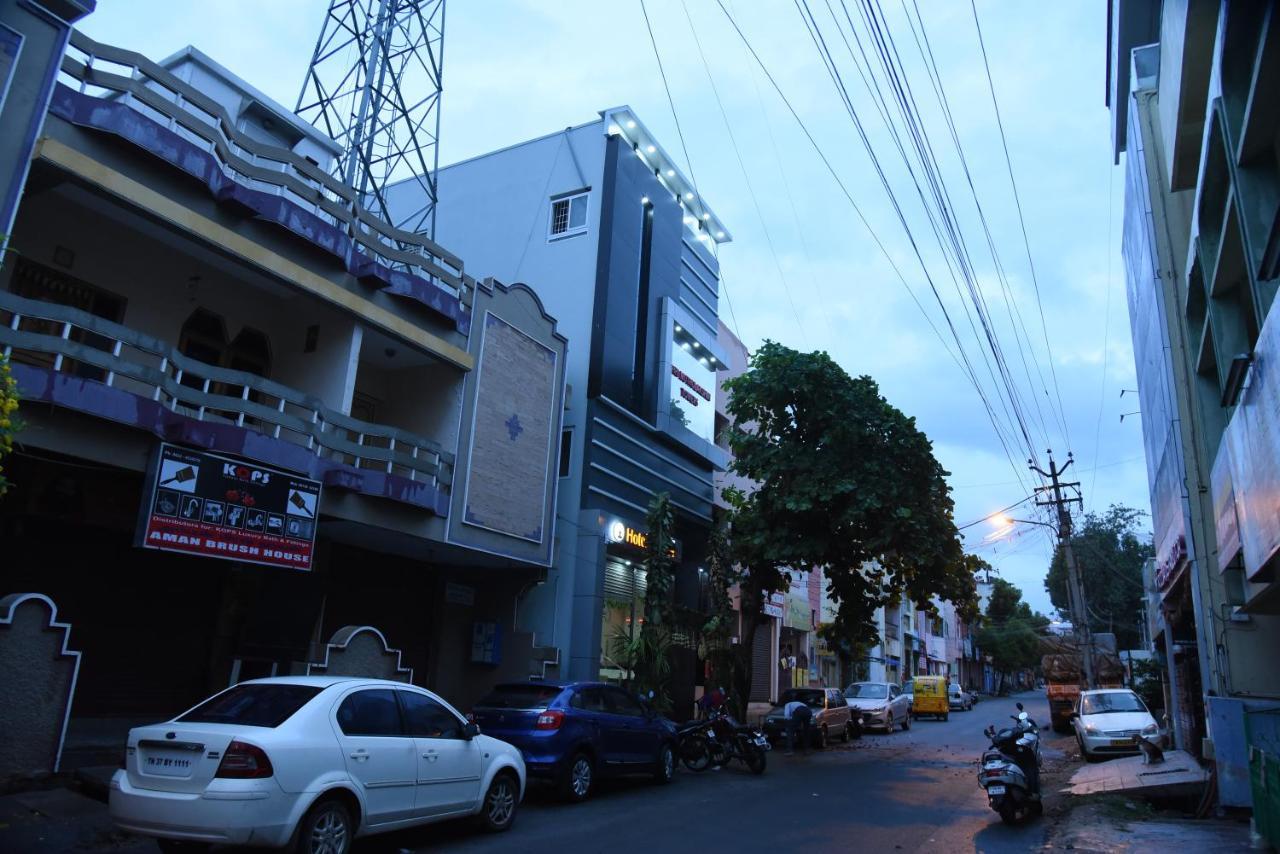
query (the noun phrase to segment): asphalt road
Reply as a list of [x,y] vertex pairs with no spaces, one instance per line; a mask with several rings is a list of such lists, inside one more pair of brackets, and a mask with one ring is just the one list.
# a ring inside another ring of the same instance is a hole
[[1046,835],[1043,819],[1007,828],[989,807],[976,779],[976,762],[987,742],[981,732],[987,724],[1006,722],[1020,699],[1041,727],[1047,751],[1064,741],[1047,730],[1048,710],[1043,694],[1026,694],[1011,698],[986,698],[970,712],[952,712],[948,722],[916,721],[909,732],[869,733],[853,745],[789,757],[778,751],[770,752],[768,771],[755,777],[735,763],[720,771],[695,774],[682,769],[669,787],[642,781],[621,781],[604,785],[589,801],[579,805],[560,804],[547,791],[531,788],[510,833],[494,836],[482,835],[461,821],[363,840],[355,848],[361,854],[392,852],[553,852],[573,854],[669,851],[791,851],[856,850],[872,852],[1024,852],[1041,848]]

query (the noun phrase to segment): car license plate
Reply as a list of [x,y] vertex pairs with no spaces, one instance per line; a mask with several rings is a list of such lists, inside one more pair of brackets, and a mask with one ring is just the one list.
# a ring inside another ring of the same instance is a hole
[[1110,746],[1115,747],[1136,747],[1132,739],[1110,739]]
[[189,777],[192,772],[195,760],[189,752],[181,754],[161,754],[149,755],[144,758],[143,767],[147,773],[159,776],[178,777]]
[[1002,785],[989,786],[986,792],[990,795],[1004,795],[1006,792],[1006,787]]

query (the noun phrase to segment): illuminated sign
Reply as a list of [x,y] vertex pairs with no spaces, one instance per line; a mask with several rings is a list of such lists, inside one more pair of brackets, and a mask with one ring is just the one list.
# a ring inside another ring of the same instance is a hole
[[1186,537],[1180,534],[1176,541],[1162,558],[1157,565],[1154,579],[1157,589],[1164,590],[1171,582],[1175,576],[1174,571],[1180,566],[1182,561],[1187,557]]
[[[616,518],[609,521],[605,528],[606,539],[609,543],[627,546],[642,551],[647,548],[647,533],[633,528],[621,520]],[[669,555],[674,558],[679,559],[680,555],[680,542],[673,538]]]

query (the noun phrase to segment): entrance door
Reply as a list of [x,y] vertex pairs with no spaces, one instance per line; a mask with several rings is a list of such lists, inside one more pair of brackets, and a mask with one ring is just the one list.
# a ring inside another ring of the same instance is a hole
[[417,780],[416,809],[422,815],[441,815],[471,810],[478,800],[482,768],[482,753],[478,743],[463,737],[463,721],[427,694],[408,690],[397,690],[403,710],[407,732],[415,738]]
[[417,755],[415,740],[404,734],[394,690],[380,689],[356,689],[342,700],[336,714],[336,724],[345,763],[350,776],[363,788],[369,826],[408,819],[416,815]]

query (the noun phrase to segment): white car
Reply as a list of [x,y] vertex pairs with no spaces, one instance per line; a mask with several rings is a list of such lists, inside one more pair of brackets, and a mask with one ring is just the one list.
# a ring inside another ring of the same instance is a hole
[[972,709],[972,697],[966,692],[961,687],[958,683],[951,683],[948,687],[948,701],[950,710],[968,711]]
[[1076,709],[1071,716],[1081,754],[1085,761],[1092,761],[1104,755],[1135,754],[1139,752],[1134,735],[1156,743],[1159,737],[1159,727],[1143,702],[1133,691],[1126,689],[1101,689],[1081,692]]
[[856,682],[847,687],[844,692],[846,703],[855,715],[860,715],[863,728],[883,728],[886,733],[890,733],[900,724],[903,730],[908,730],[911,725],[911,701],[908,695],[903,693],[898,685],[884,682]]
[[112,820],[123,830],[156,838],[162,850],[190,850],[192,843],[288,847],[310,854],[347,854],[353,838],[456,817],[475,816],[488,831],[509,829],[524,792],[526,773],[521,753],[507,743],[484,735],[437,695],[416,686],[383,680],[334,677],[283,677],[248,681],[233,686],[168,722],[130,730],[124,766],[111,779],[109,801]]

